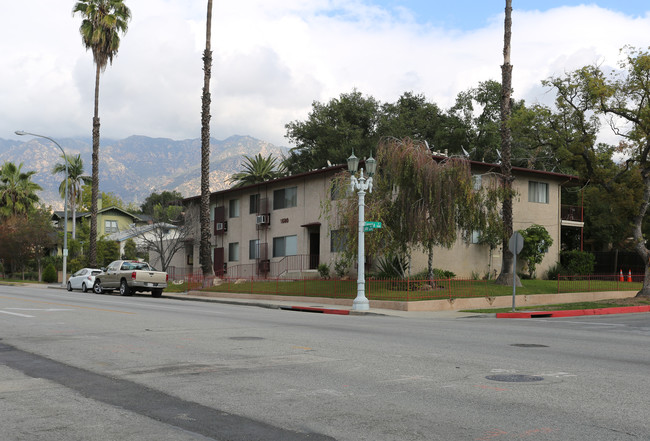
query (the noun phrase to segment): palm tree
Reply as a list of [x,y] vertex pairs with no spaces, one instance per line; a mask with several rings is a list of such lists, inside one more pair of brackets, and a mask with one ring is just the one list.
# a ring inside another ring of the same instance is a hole
[[25,215],[29,213],[39,201],[36,191],[43,190],[39,185],[31,181],[31,177],[37,172],[34,171],[22,172],[23,162],[18,166],[11,162],[5,162],[0,169],[0,218],[6,218],[18,215]]
[[284,166],[271,154],[265,157],[258,153],[255,157],[244,156],[245,161],[242,165],[244,171],[232,175],[228,180],[235,183],[234,188],[242,187],[246,185],[260,183],[268,180],[275,179],[284,175]]
[[512,66],[510,62],[511,48],[512,0],[506,0],[504,27],[504,63],[501,67],[502,71],[501,116],[501,170],[506,193],[503,200],[502,211],[504,226],[504,235],[502,247],[502,267],[496,283],[508,285],[514,282],[520,287],[522,285],[513,269],[514,254],[509,250],[508,243],[513,231],[513,206],[512,183],[514,179],[512,175],[511,154],[512,139],[510,127],[512,78]]
[[[72,239],[76,239],[76,206],[81,203],[82,189],[83,185],[92,184],[92,178],[83,175],[84,171],[83,162],[79,154],[75,156],[66,155],[61,157],[65,163],[59,163],[54,166],[52,172],[54,174],[65,173],[66,169],[65,161],[67,160],[68,164],[68,175],[67,180],[69,192],[69,202],[72,209]],[[65,197],[65,190],[66,180],[65,177],[59,187],[59,191],[62,197]]]
[[212,0],[208,0],[207,11],[206,38],[206,46],[203,57],[204,67],[204,84],[202,92],[201,133],[201,188],[200,211],[200,257],[203,276],[211,275],[213,272],[210,239],[210,216],[209,207],[210,191],[209,178],[210,166],[209,162],[210,148],[210,129],[209,125],[211,117],[210,112],[211,97],[210,90],[211,69],[212,65],[211,36]]
[[112,64],[113,59],[117,54],[120,42],[120,34],[126,33],[128,26],[128,21],[131,17],[130,9],[124,4],[123,0],[78,0],[73,9],[73,14],[80,13],[82,17],[82,22],[80,29],[83,44],[86,49],[92,51],[94,62],[96,66],[93,127],[92,178],[91,214],[89,261],[89,265],[95,267],[97,258],[97,201],[99,193],[99,136],[100,132],[99,107],[99,87],[100,73],[105,71],[108,63]]

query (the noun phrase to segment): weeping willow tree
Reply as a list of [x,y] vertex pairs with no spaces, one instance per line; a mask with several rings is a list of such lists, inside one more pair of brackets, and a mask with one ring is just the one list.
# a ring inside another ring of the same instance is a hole
[[[428,277],[433,279],[434,247],[451,248],[457,240],[468,240],[474,230],[489,231],[501,222],[493,212],[498,209],[498,204],[488,202],[495,199],[495,189],[475,190],[469,161],[461,158],[434,157],[425,144],[407,138],[402,140],[387,137],[380,142],[377,153],[378,169],[374,181],[374,192],[366,197],[366,220],[381,221],[383,227],[366,235],[367,253],[387,255],[408,256],[413,249],[420,249],[428,254]],[[357,246],[357,218],[356,195],[352,193],[340,203],[338,209],[339,221],[347,233],[346,254],[351,259]],[[344,186],[346,177],[341,176],[335,186]]]

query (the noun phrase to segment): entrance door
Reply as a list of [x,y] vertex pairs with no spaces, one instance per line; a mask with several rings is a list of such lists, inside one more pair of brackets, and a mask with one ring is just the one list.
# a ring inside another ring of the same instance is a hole
[[214,248],[214,256],[213,260],[214,264],[214,272],[217,277],[223,277],[224,273],[224,262],[225,264],[224,255],[224,248],[223,247],[219,248]]
[[309,269],[317,269],[319,264],[320,244],[320,232],[312,232],[309,236],[310,238]]

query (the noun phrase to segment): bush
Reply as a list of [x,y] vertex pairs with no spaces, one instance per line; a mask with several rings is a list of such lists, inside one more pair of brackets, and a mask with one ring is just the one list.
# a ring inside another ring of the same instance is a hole
[[54,265],[55,264],[50,263],[50,264],[46,266],[44,270],[42,275],[43,279],[44,282],[48,283],[52,283],[57,282],[58,278],[57,270],[56,269]]
[[592,253],[576,250],[564,251],[560,253],[560,261],[562,268],[564,268],[567,274],[574,275],[584,275],[593,274],[595,266],[595,257]]
[[557,279],[559,275],[563,275],[567,272],[566,271],[561,264],[562,263],[557,262],[556,264],[552,266],[547,270],[546,277],[549,280],[557,280]]
[[[440,268],[434,268],[433,271],[434,275],[434,279],[440,280],[441,279],[452,279],[456,277],[456,274],[451,271],[439,269]],[[409,277],[414,280],[428,280],[429,278],[428,270],[424,270]]]
[[318,270],[320,277],[324,279],[328,279],[330,275],[330,266],[324,263],[322,263],[318,265]]

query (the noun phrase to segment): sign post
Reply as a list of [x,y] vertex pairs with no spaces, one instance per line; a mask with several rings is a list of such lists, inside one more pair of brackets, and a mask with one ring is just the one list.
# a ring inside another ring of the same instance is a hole
[[524,239],[520,232],[514,232],[509,240],[509,250],[513,253],[514,257],[513,261],[512,280],[513,287],[512,302],[512,312],[515,312],[516,304],[515,305],[516,287],[516,268],[517,256],[521,251],[523,249]]

